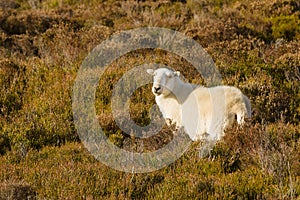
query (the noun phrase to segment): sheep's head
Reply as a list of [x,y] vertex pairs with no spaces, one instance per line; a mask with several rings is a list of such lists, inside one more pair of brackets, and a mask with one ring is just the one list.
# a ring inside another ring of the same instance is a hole
[[148,73],[153,76],[153,83],[152,90],[153,94],[157,96],[161,95],[166,96],[168,95],[174,90],[176,78],[179,77],[180,73],[180,72],[177,71],[175,72],[169,69],[165,68],[160,68],[156,70],[151,69],[147,69],[147,73]]

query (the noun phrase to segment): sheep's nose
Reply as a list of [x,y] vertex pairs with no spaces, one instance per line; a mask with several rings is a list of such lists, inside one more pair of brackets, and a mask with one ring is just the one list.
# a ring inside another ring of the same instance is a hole
[[158,87],[154,87],[154,90],[156,94],[160,89],[161,89],[158,85]]

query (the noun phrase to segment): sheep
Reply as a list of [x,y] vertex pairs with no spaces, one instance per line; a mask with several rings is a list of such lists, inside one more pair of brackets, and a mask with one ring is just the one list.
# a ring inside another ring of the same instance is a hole
[[236,119],[238,124],[241,126],[244,124],[245,118],[251,118],[251,104],[249,99],[238,88],[231,86],[218,86],[209,88],[188,83],[180,79],[180,72],[171,70],[166,68],[160,68],[155,70],[151,69],[147,69],[147,73],[153,76],[152,92],[155,96],[155,100],[168,126],[172,123],[176,124],[177,128],[183,128],[185,132],[189,135],[190,139],[194,141],[200,140],[206,142],[202,149],[201,157],[207,156],[214,144],[224,136],[224,132],[227,128],[231,127]]

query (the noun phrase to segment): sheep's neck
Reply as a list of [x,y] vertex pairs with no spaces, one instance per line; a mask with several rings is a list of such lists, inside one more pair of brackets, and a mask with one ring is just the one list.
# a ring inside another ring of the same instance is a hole
[[[192,84],[183,82],[183,81],[178,78],[177,77],[177,82],[179,83],[175,84],[175,85],[174,89],[173,94],[176,98],[179,104],[182,104],[187,98],[193,90],[193,88]],[[176,95],[177,94],[179,95]]]

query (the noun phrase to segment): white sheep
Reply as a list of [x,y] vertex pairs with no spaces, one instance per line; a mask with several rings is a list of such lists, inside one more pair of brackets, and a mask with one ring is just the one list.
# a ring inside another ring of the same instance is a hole
[[208,141],[208,145],[203,150],[201,156],[206,156],[210,151],[213,145],[224,136],[224,131],[233,124],[236,118],[239,125],[243,125],[245,117],[251,117],[251,105],[249,99],[237,88],[229,86],[220,86],[208,88],[187,83],[180,79],[180,72],[176,71],[176,72],[166,68],[160,68],[155,70],[151,69],[147,69],[147,73],[153,75],[153,82],[152,91],[155,96],[156,102],[164,118],[168,124],[175,123],[178,128],[183,127],[185,131],[193,141],[200,140]]

